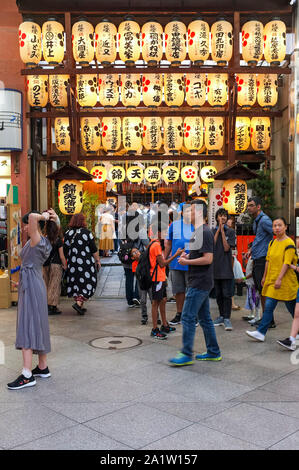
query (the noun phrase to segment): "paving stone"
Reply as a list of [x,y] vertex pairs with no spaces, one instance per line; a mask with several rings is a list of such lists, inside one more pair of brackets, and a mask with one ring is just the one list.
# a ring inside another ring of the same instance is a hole
[[298,451],[299,447],[299,432],[295,432],[286,438],[280,441],[274,445],[269,448],[269,450],[291,450]]

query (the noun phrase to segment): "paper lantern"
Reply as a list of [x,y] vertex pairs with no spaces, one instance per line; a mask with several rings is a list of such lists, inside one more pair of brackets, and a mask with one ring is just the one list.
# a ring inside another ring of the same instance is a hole
[[248,117],[236,117],[235,134],[235,150],[238,151],[244,151],[248,149],[250,145],[250,118]]
[[189,72],[186,76],[186,100],[188,105],[192,107],[199,107],[204,105],[206,101],[206,78],[205,74],[189,74]]
[[103,147],[106,152],[114,152],[118,151],[121,145],[121,117],[104,117],[102,120],[102,143]]
[[162,103],[163,95],[163,74],[145,74],[142,79],[143,91],[143,101],[145,106],[150,107],[158,107]]
[[27,77],[27,98],[29,105],[35,108],[42,108],[46,106],[48,102],[48,75],[31,75]]
[[49,75],[49,99],[50,103],[53,107],[62,108],[67,107],[68,104],[67,99],[67,87],[69,83],[70,79],[70,75],[62,75]]
[[76,89],[78,102],[81,107],[88,108],[94,107],[96,105],[98,98],[98,92],[97,85],[98,87],[97,79],[97,75],[81,74],[77,74],[77,85]]
[[254,151],[260,152],[264,152],[270,147],[271,139],[271,123],[269,117],[253,117],[251,120],[251,144]]
[[197,19],[189,24],[188,29],[188,51],[190,60],[194,62],[195,65],[203,65],[204,61],[208,60],[210,51],[209,28],[209,24],[201,19]]
[[169,183],[173,183],[177,181],[178,181],[180,174],[179,169],[175,166],[169,165],[163,169],[162,177],[164,181],[168,184]]
[[82,209],[83,203],[83,186],[81,182],[77,180],[63,180],[59,182],[58,191],[58,197],[59,209],[62,214],[68,215],[72,215],[80,213]]
[[134,65],[135,62],[139,60],[140,56],[140,28],[137,22],[129,17],[119,25],[118,33],[119,49],[119,54],[120,58],[126,65],[130,66]]
[[107,177],[107,171],[105,166],[101,165],[96,165],[91,169],[90,174],[92,174],[94,176],[93,181],[96,183],[103,183],[106,181]]
[[181,117],[164,117],[164,147],[166,152],[171,153],[177,153],[182,148],[183,142],[183,121]]
[[20,24],[19,29],[19,45],[20,57],[23,63],[28,67],[33,67],[37,65],[41,60],[42,56],[41,41],[41,29],[39,25],[30,20],[27,20]]
[[269,64],[274,65],[279,65],[285,59],[286,51],[286,27],[285,23],[278,19],[274,19],[274,20],[267,23],[264,28],[264,55],[265,59]]
[[198,152],[202,148],[203,144],[203,121],[202,117],[186,117],[184,120],[184,146],[191,152]]
[[64,28],[62,24],[58,22],[54,19],[51,18],[43,24],[42,29],[42,34],[43,56],[44,60],[51,65],[58,65],[63,61],[64,57]]
[[263,53],[263,25],[260,21],[252,20],[245,23],[242,28],[242,52],[243,60],[245,61],[250,65],[256,65],[262,59]]
[[[88,173],[89,173],[89,170],[84,166],[79,166],[77,167],[84,171]],[[80,182],[84,184],[87,180],[80,180]]]
[[189,166],[184,166],[181,170],[181,177],[184,182],[189,183],[194,183],[196,180],[198,176],[198,172],[197,168],[191,165]]
[[141,76],[137,74],[121,74],[121,98],[122,104],[126,107],[136,107],[140,104],[141,98]]
[[162,119],[159,117],[143,117],[143,145],[146,150],[153,152],[157,152],[161,147],[163,143],[162,134]]
[[242,109],[247,110],[251,108],[255,104],[256,100],[256,85],[257,83],[255,74],[241,74],[236,77],[238,94],[237,92],[237,101],[238,105],[242,107]]
[[229,214],[233,215],[237,215],[245,212],[247,205],[247,185],[245,181],[236,179],[229,179],[231,180],[226,180],[222,190],[223,202],[223,208],[227,210]]
[[87,117],[85,118],[81,118],[81,141],[82,147],[86,152],[91,153],[95,153],[100,149],[101,145],[101,137],[100,133],[101,129],[101,122],[99,118],[95,117]]
[[74,60],[83,66],[87,66],[87,65],[94,60],[94,29],[92,24],[84,20],[82,20],[75,23],[72,28],[72,36],[73,52]]
[[127,170],[127,176],[128,180],[132,183],[140,183],[143,181],[144,177],[144,173],[143,169],[136,165],[132,165],[134,166],[130,166]]
[[117,183],[121,183],[125,180],[126,174],[125,169],[121,166],[114,166],[109,170],[108,175],[108,177],[109,181],[115,184]]
[[102,106],[107,107],[113,107],[117,105],[119,101],[119,80],[118,75],[114,74],[104,74],[99,77],[99,101]]
[[95,28],[95,52],[97,61],[104,65],[109,65],[116,60],[117,52],[116,44],[117,30],[116,26],[107,19],[103,19]]
[[277,74],[259,74],[257,77],[257,96],[258,104],[265,109],[270,109],[276,105],[278,98],[278,91]]
[[179,20],[175,19],[167,24],[165,28],[165,48],[166,60],[170,62],[172,66],[173,65],[180,65],[182,61],[184,61],[186,57],[186,40],[187,32],[185,24]]
[[143,136],[142,127],[142,122],[141,118],[137,117],[124,117],[123,120],[123,129],[122,127],[123,135],[123,145],[125,149],[129,154],[133,154],[138,152],[142,147],[142,134]]
[[205,120],[205,143],[207,150],[214,151],[218,151],[222,149],[224,142],[224,123],[222,117],[206,117]]
[[210,183],[214,182],[214,177],[217,173],[217,169],[213,166],[205,166],[201,168],[200,173],[200,179],[205,183]]
[[142,57],[145,62],[150,66],[154,66],[162,60],[163,52],[163,28],[158,22],[154,21],[149,21],[143,25],[141,32],[141,36],[142,44],[141,42],[142,50]]
[[207,93],[208,103],[213,107],[220,107],[225,105],[227,101],[227,90],[228,74],[208,74],[207,79]]
[[221,66],[225,66],[232,57],[233,47],[233,42],[232,38],[233,32],[232,25],[227,21],[223,20],[219,20],[212,25],[211,32],[212,61],[218,62],[216,63]]
[[59,118],[55,118],[54,124],[55,134],[55,140],[57,149],[61,152],[69,152],[70,150],[70,135],[69,118],[63,117]]
[[185,86],[185,80],[183,75],[168,73],[170,74],[165,74],[164,79],[164,99],[166,104],[171,107],[178,107],[183,105],[185,97],[184,84]]
[[161,171],[159,167],[157,166],[148,166],[145,170],[145,178],[148,183],[154,184],[159,182],[161,178]]

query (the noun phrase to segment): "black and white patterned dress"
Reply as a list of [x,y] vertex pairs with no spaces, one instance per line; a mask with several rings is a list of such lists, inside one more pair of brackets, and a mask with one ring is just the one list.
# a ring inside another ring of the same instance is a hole
[[68,297],[84,297],[86,300],[93,296],[95,292],[97,284],[97,271],[93,254],[97,252],[97,248],[92,233],[86,228],[71,228],[66,231],[64,239],[64,251],[67,261],[67,272],[66,276],[67,284],[67,293]]

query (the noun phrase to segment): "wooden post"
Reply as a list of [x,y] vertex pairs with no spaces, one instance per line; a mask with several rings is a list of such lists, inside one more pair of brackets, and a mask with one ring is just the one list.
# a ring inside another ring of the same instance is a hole
[[78,121],[76,101],[75,95],[76,89],[76,79],[75,66],[75,62],[73,58],[72,47],[72,35],[71,16],[70,12],[66,12],[65,17],[66,45],[66,67],[70,76],[70,84],[68,87],[68,112],[70,128],[70,159],[71,163],[77,165],[78,161]]

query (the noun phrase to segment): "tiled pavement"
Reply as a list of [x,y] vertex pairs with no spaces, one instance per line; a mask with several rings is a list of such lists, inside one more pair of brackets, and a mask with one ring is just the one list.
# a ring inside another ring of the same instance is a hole
[[[181,341],[181,325],[166,341],[158,342],[149,337],[151,325],[140,326],[140,309],[128,309],[123,298],[90,300],[87,314],[83,317],[76,315],[69,300],[63,299],[61,303],[63,315],[50,318],[52,352],[49,356],[49,366],[53,376],[49,379],[38,379],[37,387],[16,391],[6,390],[6,383],[16,377],[21,367],[21,353],[14,349],[16,309],[0,310],[0,339],[5,343],[5,364],[0,366],[0,449],[96,449],[100,450],[153,449],[299,449],[299,407],[298,398],[299,368],[291,363],[289,352],[281,350],[275,341],[288,335],[291,321],[289,315],[281,304],[276,315],[277,328],[269,331],[265,343],[255,343],[245,335],[246,323],[242,319],[243,311],[233,313],[233,332],[225,332],[221,326],[216,329],[224,360],[218,363],[197,363],[186,368],[170,368],[166,361],[179,349]],[[123,335],[136,337],[142,340],[142,345],[128,350],[95,349],[88,343],[94,338]],[[198,329],[195,346],[196,352],[205,350],[202,332]],[[175,305],[167,304],[169,319],[175,314]],[[211,308],[213,318],[218,314],[213,300]],[[244,306],[245,299],[236,297],[239,303]]]

